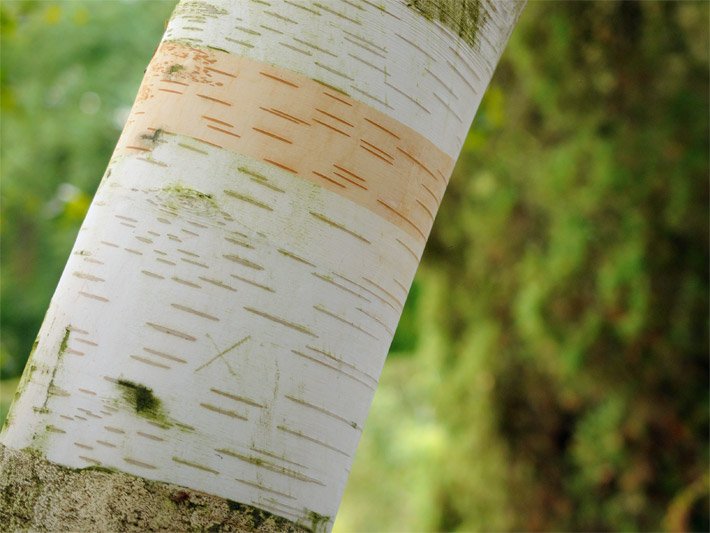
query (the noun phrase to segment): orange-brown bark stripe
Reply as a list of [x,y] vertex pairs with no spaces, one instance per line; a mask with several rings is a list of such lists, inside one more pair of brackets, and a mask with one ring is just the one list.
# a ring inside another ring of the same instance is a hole
[[[455,161],[423,136],[390,116],[345,95],[336,96],[324,90],[321,84],[294,72],[221,51],[197,49],[182,43],[167,42],[160,46],[148,69],[138,96],[117,148],[118,154],[153,150],[156,132],[167,132],[188,136],[207,144],[267,162],[347,198],[394,224],[417,239],[424,241]],[[181,86],[181,93],[171,90],[176,84]],[[182,69],[173,69],[176,64],[183,65]],[[337,169],[344,173],[326,170]]]

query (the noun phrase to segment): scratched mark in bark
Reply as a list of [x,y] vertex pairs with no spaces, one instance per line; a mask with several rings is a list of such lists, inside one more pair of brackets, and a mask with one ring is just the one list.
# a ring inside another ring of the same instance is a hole
[[[195,373],[205,368],[211,364],[218,359],[220,359],[224,362],[228,369],[231,374],[236,376],[236,373],[227,360],[224,356],[228,353],[240,346],[249,340],[252,336],[246,336],[229,347],[221,351],[220,351],[209,360],[194,370]],[[213,343],[214,345],[214,342],[211,337],[207,335]],[[215,344],[215,349],[219,350],[216,346]]]

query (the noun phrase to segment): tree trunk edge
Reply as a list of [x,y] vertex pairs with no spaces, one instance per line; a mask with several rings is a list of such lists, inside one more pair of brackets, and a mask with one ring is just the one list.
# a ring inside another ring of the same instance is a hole
[[296,532],[319,531],[325,528],[320,517],[314,516],[311,524],[298,524],[254,507],[173,484],[155,481],[100,467],[73,469],[49,462],[33,449],[15,450],[0,444],[0,523],[3,531],[114,531],[127,532],[152,531]]

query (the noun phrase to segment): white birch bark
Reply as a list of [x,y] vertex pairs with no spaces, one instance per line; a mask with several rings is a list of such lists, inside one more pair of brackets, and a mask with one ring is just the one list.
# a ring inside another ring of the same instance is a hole
[[389,0],[214,0],[207,2],[187,0],[178,6],[148,71],[129,121],[82,227],[43,324],[0,441],[10,449],[34,448],[51,462],[73,468],[97,465],[149,479],[172,483],[250,505],[298,523],[310,524],[316,516],[329,529],[336,513],[382,366],[445,186],[481,98],[521,8],[521,3],[487,0],[472,2],[465,22],[456,7],[447,16],[423,17],[456,3]]

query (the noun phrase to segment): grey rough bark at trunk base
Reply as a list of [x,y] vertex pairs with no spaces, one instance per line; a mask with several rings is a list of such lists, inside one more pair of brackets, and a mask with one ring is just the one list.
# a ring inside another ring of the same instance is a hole
[[51,463],[32,450],[13,450],[0,444],[0,523],[3,531],[183,531],[189,530],[231,532],[244,531],[273,532],[298,532],[319,530],[318,516],[309,524],[299,525],[265,511],[229,500],[171,484],[149,480],[128,474],[98,467],[72,469]]

